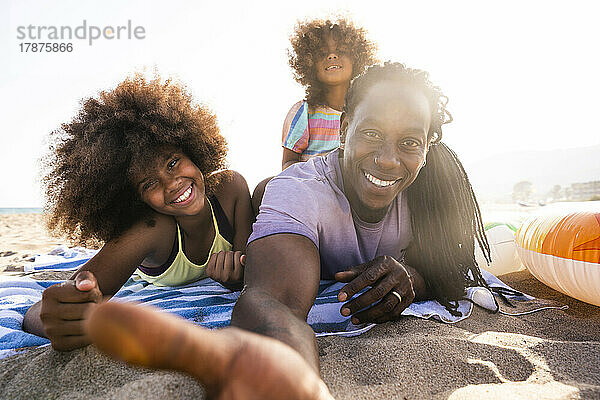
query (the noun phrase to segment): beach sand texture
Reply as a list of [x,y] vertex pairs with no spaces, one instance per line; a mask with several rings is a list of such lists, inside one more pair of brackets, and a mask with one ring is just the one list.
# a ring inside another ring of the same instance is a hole
[[18,272],[23,270],[23,264],[29,261],[37,254],[45,254],[60,245],[66,243],[65,239],[58,237],[54,237],[48,233],[45,227],[42,214],[29,213],[31,214],[0,214],[0,273],[5,272]]
[[[411,318],[381,325],[360,336],[352,338],[331,337],[318,339],[322,375],[336,399],[577,399],[600,398],[600,308],[573,299],[548,288],[524,271],[502,276],[505,282],[517,289],[538,297],[555,300],[570,306],[569,311],[550,310],[519,317],[491,314],[478,307],[467,320],[453,325]],[[0,361],[0,399],[15,399],[50,398],[57,399],[173,399],[204,398],[203,390],[192,378],[178,373],[133,368],[107,358],[91,347],[61,354],[47,347],[32,350]],[[61,241],[44,233],[40,214],[0,215],[0,252],[16,252],[0,258],[0,273],[18,274],[27,258],[34,254],[49,251]]]

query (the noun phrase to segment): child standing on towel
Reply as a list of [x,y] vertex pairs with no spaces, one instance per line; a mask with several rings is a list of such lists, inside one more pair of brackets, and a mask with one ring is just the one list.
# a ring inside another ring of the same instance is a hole
[[339,146],[340,117],[344,103],[344,99],[351,80],[363,71],[365,67],[374,63],[375,45],[366,39],[365,31],[361,28],[355,27],[351,21],[341,20],[333,22],[329,20],[314,20],[298,23],[291,40],[292,49],[289,53],[289,63],[294,71],[294,78],[306,89],[306,98],[292,106],[285,119],[282,134],[283,157],[282,162],[282,170],[291,164],[330,152]]
[[76,117],[53,134],[52,152],[45,159],[48,172],[44,178],[50,227],[83,243],[93,240],[103,241],[104,245],[98,253],[75,272],[69,281],[47,288],[42,299],[27,311],[23,324],[24,330],[50,339],[56,350],[69,350],[87,345],[89,341],[83,330],[84,320],[94,306],[116,293],[133,273],[156,285],[177,286],[208,277],[227,285],[236,285],[242,281],[245,258],[243,254],[253,218],[248,187],[243,177],[234,171],[221,171],[225,165],[226,142],[219,132],[215,116],[205,108],[195,105],[184,87],[170,81],[162,82],[158,76],[150,81],[139,74],[119,84],[114,90],[100,93],[99,97],[87,99]]

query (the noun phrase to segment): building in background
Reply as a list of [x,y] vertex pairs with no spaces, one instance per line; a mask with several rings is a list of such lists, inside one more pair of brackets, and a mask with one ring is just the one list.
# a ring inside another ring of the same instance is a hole
[[573,201],[581,201],[596,200],[600,200],[600,181],[589,181],[591,182],[577,183],[572,183],[569,188],[565,188],[565,194],[567,199]]

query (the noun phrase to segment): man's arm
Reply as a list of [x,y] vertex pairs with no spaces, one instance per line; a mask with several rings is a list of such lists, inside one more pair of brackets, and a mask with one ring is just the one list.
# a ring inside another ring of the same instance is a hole
[[253,241],[248,245],[245,272],[245,287],[234,308],[231,325],[280,340],[300,353],[309,364],[319,373],[318,353],[314,332],[306,322],[307,315],[315,300],[318,291],[320,275],[320,260],[318,250],[312,241],[304,236],[293,234],[276,234]]

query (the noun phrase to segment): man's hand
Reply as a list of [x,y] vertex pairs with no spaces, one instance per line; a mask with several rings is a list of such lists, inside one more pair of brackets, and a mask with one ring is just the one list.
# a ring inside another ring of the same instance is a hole
[[[342,282],[350,282],[339,291],[338,301],[346,301],[365,288],[372,287],[356,298],[343,305],[340,312],[345,316],[352,315],[352,323],[356,324],[370,322],[381,323],[399,318],[403,310],[411,304],[415,297],[413,277],[408,271],[406,266],[389,256],[380,256],[373,260],[335,274],[335,280]],[[396,292],[401,298],[401,300],[391,291]],[[377,302],[378,303],[366,309],[365,308]]]
[[277,340],[232,327],[218,330],[208,330],[190,323],[175,316],[160,312],[147,306],[113,303],[108,302],[96,308],[87,322],[87,328],[94,343],[98,348],[112,356],[133,364],[151,368],[176,370],[188,373],[205,385],[209,398],[224,400],[236,399],[243,400],[277,400],[281,399],[298,400],[334,400],[325,384],[315,371],[301,355],[290,347]]
[[206,266],[206,272],[207,276],[222,284],[227,283],[234,283],[242,281],[244,273],[245,260],[246,256],[240,251],[221,251],[211,255]]
[[102,301],[103,297],[93,273],[89,271],[82,271],[73,279],[50,287],[44,291],[42,296],[40,316],[46,336],[50,339],[53,348],[60,351],[68,351],[88,345],[91,341],[84,330],[84,321],[93,308]]

